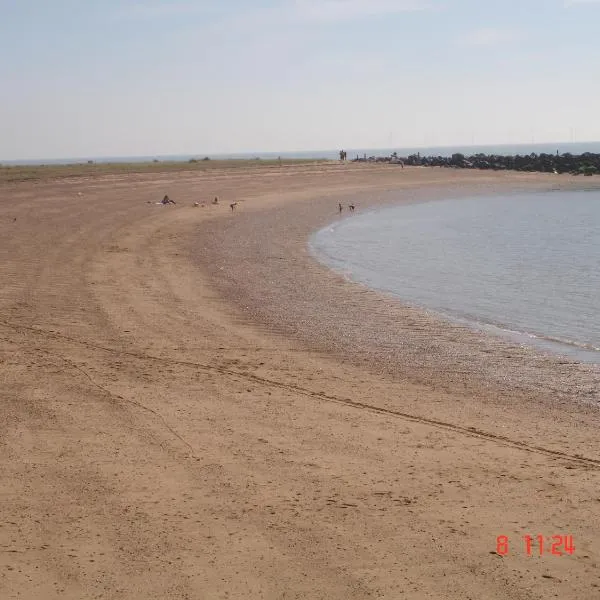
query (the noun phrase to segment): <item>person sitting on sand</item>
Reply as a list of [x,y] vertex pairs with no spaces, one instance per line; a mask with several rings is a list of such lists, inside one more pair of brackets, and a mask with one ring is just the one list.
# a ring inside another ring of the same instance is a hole
[[171,204],[176,204],[175,201],[171,200],[168,196],[169,195],[165,195],[162,201],[163,206],[164,205]]
[[213,204],[216,205],[217,205],[219,201],[218,196],[215,196],[214,201],[213,199]]

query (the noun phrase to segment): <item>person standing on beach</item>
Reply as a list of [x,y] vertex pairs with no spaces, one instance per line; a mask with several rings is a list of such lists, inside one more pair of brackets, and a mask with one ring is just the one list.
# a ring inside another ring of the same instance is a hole
[[343,207],[341,203],[341,201],[338,205],[339,211],[339,213],[342,213],[343,209]]

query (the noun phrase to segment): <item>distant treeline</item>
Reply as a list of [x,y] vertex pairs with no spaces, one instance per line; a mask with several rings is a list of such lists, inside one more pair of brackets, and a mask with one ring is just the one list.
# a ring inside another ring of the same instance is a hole
[[405,157],[398,157],[395,153],[390,157],[383,158],[356,159],[359,161],[401,163],[412,166],[424,166],[456,168],[466,168],[490,170],[511,170],[529,172],[542,172],[569,173],[575,175],[592,175],[600,172],[600,154],[586,152],[579,155],[574,155],[570,153],[558,154],[536,154],[507,156],[503,155],[487,155],[481,153],[469,156],[459,153],[454,153],[451,157],[437,156],[422,156],[418,153]]

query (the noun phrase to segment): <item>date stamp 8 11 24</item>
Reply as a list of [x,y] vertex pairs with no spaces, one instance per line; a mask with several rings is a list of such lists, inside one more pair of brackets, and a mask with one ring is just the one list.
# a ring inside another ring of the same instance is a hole
[[576,552],[572,535],[561,535],[545,536],[538,534],[537,536],[527,535],[522,536],[519,540],[510,540],[509,536],[503,535],[497,536],[496,541],[496,549],[495,553],[501,556],[506,556],[516,549],[519,552],[531,557],[536,556],[554,555],[555,556],[571,556]]

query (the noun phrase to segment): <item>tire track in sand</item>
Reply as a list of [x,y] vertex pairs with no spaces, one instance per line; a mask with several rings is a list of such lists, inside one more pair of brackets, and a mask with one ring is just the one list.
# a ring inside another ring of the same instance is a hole
[[[0,325],[13,330],[30,332],[42,337],[60,339],[82,346],[114,355],[127,356],[141,360],[165,363],[217,373],[230,377],[242,379],[262,385],[286,390],[310,398],[395,417],[407,421],[425,425],[470,437],[476,438],[500,445],[560,460],[565,460],[571,463],[570,467],[576,466],[600,470],[600,460],[577,454],[572,454],[535,445],[488,432],[472,427],[465,427],[444,421],[421,416],[394,409],[382,407],[348,398],[343,398],[311,390],[298,385],[283,382],[218,366],[191,361],[180,360],[137,352],[107,347],[53,331],[9,322],[0,319]],[[112,396],[130,402],[126,399],[111,392],[91,379],[89,375],[73,362],[60,356],[65,361],[88,377],[93,384]],[[141,408],[154,412],[141,404],[132,402]],[[164,418],[157,413],[154,414],[165,423]],[[180,440],[193,450],[186,441],[180,438]],[[178,437],[177,433],[168,428]]]

